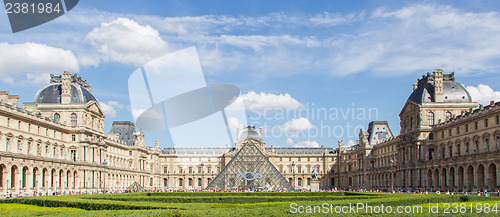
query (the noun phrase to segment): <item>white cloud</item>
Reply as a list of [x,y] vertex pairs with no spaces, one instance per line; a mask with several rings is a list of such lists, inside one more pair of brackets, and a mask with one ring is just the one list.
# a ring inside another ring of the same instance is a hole
[[[282,76],[299,73],[325,73],[335,76],[343,76],[359,73],[372,73],[382,76],[391,76],[402,74],[422,73],[434,68],[442,68],[462,74],[485,73],[498,72],[496,63],[500,58],[500,14],[496,12],[474,13],[448,6],[429,4],[425,5],[417,4],[393,10],[388,10],[381,8],[369,12],[363,11],[347,14],[324,13],[309,15],[292,15],[281,13],[273,13],[259,17],[202,16],[196,17],[181,17],[161,19],[157,22],[159,29],[167,31],[169,43],[196,43],[203,63],[209,73],[221,73],[244,69],[254,72],[252,76]],[[348,25],[351,29],[347,31],[343,30],[336,34],[331,32]],[[282,29],[269,33],[268,28]],[[305,32],[296,31],[306,28]]]
[[104,102],[101,102],[99,103],[102,110],[105,115],[111,117],[116,117],[116,110],[113,106],[108,104]]
[[355,145],[355,144],[354,140],[348,140],[347,143],[348,144],[343,147],[350,147]]
[[[147,109],[131,109],[132,114],[134,118],[135,121],[139,116],[140,118],[140,115],[144,113]],[[163,118],[163,116],[158,116],[158,118]]]
[[500,91],[494,91],[490,86],[482,84],[479,84],[478,87],[472,86],[467,86],[466,88],[470,95],[471,95],[472,101],[477,102],[483,105],[487,105],[491,102],[489,101],[493,101],[497,102],[500,101]]
[[99,53],[104,61],[114,61],[126,64],[142,65],[143,64],[157,56],[167,53],[167,43],[160,36],[159,32],[149,25],[143,26],[133,20],[126,18],[120,18],[106,23],[102,23],[100,27],[96,27],[86,35],[85,40],[91,44]]
[[442,68],[462,74],[467,74],[491,72],[498,72],[497,62],[500,58],[500,14],[495,12],[473,13],[442,5],[414,5],[391,11],[380,8],[376,10],[357,28],[360,33],[334,39],[337,55],[332,56],[332,62],[331,73],[335,75],[345,75],[363,72],[372,72],[384,76],[392,76],[396,74],[411,74],[415,72],[424,72],[434,68]]
[[240,122],[238,118],[234,117],[229,117],[228,120],[228,124],[231,131],[235,131],[236,129],[237,128],[241,130],[243,129],[244,125]]
[[316,148],[321,146],[315,141],[304,141],[296,143],[290,138],[288,138],[286,142],[287,144],[287,145],[295,147],[314,147]]
[[79,72],[79,67],[78,62],[72,51],[36,43],[11,44],[3,42],[5,43],[0,43],[0,78],[3,82],[12,83],[21,80],[21,81],[25,80],[38,83],[46,83],[49,73],[60,73],[64,71]]
[[243,101],[246,109],[253,112],[262,113],[266,113],[273,112],[281,110],[292,110],[301,108],[303,105],[295,99],[291,97],[289,93],[282,94],[276,95],[278,94],[265,93],[261,92],[260,95],[253,91],[251,91],[246,94],[242,94],[234,103],[240,103]]
[[305,131],[307,131],[314,128],[315,126],[311,124],[309,120],[306,118],[301,117],[303,118],[293,119],[284,123],[281,127],[282,131],[293,138],[298,138],[299,134]]
[[99,104],[102,110],[106,116],[113,117],[113,118],[116,117],[116,109],[124,109],[125,107],[125,106],[121,104],[116,101],[108,101],[107,103],[103,102],[99,102]]
[[[243,16],[213,15],[172,17],[114,13],[95,10],[75,11],[55,21],[59,25],[77,27],[75,32],[52,32],[37,38],[21,36],[16,37],[17,41],[29,40],[71,50],[76,54],[80,65],[87,66],[98,66],[101,62],[112,61],[122,63],[139,65],[170,50],[175,50],[196,45],[205,73],[226,74],[245,71],[241,76],[251,82],[261,82],[271,76],[286,76],[302,73],[322,73],[334,76],[344,76],[360,73],[371,73],[381,76],[390,76],[425,72],[435,68],[442,68],[462,74],[495,73],[499,72],[497,63],[500,59],[500,12],[471,12],[451,6],[432,4],[417,4],[394,9],[379,8],[371,11],[357,11],[350,13],[322,13],[305,15],[281,13],[270,13],[259,17]],[[4,40],[13,40],[0,35]]]

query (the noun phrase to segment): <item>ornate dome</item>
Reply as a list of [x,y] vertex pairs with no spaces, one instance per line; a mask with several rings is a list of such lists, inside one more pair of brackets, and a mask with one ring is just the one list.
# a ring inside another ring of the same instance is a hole
[[248,138],[254,138],[252,139],[262,140],[262,136],[261,133],[256,130],[255,126],[247,126],[249,127],[245,127],[243,131],[238,135],[238,140],[244,140]]
[[[449,74],[443,74],[443,102],[472,102],[470,95],[466,89],[465,89],[461,83],[455,82],[453,73]],[[418,85],[416,89],[412,93],[407,100],[420,104],[427,102],[436,102],[435,92],[435,88],[433,84],[433,75],[428,74],[418,81],[415,85]]]
[[[35,103],[60,104],[61,104],[62,94],[62,85],[61,76],[57,76],[51,75],[51,84],[47,85],[38,91],[34,98]],[[97,102],[97,100],[93,94],[89,91],[90,87],[88,84],[79,77],[76,77],[76,73],[74,76],[71,76],[70,100],[70,104],[85,104],[91,101]]]

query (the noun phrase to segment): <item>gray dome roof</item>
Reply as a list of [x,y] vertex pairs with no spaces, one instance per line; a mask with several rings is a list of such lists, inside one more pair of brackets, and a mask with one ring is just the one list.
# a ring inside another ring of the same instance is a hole
[[[35,96],[34,101],[36,103],[40,103],[61,104],[61,89],[62,83],[52,83],[39,90]],[[88,90],[84,88],[77,83],[71,83],[71,99],[70,104],[85,104],[91,101],[97,101],[93,94]]]
[[252,139],[262,140],[262,135],[258,132],[254,126],[247,126],[249,127],[245,127],[243,131],[239,134],[238,139],[239,140],[244,140],[248,138],[254,138]]
[[[443,102],[472,102],[470,95],[468,92],[461,84],[454,81],[443,81]],[[431,83],[425,83],[417,87],[413,92],[407,100],[414,102],[418,104],[422,104],[424,102],[435,102],[435,98],[434,87]]]

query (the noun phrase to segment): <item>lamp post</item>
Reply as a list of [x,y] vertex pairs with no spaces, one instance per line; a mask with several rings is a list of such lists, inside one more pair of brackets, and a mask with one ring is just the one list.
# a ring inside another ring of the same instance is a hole
[[294,161],[292,161],[292,186],[294,189],[295,191],[295,175],[294,177],[295,171],[295,167],[294,169],[295,165]]
[[103,180],[101,175],[101,182],[104,184],[102,184],[103,186],[102,187],[105,192],[106,190],[106,180],[107,176],[106,172],[107,162],[104,158],[102,165],[103,163],[104,168],[103,166],[104,174],[104,178]]
[[394,162],[391,158],[390,162],[391,164],[391,171],[390,169],[391,173],[391,191],[393,191],[394,193],[393,184],[394,174],[391,172],[393,171],[392,167],[394,167]]
[[201,188],[203,188],[204,176],[204,164],[202,160],[201,164],[201,168],[202,178]]

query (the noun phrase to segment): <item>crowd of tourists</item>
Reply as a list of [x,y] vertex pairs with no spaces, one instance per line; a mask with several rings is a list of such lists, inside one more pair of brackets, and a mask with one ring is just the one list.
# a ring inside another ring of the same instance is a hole
[[[62,196],[71,195],[94,194],[108,194],[123,193],[146,192],[287,192],[287,189],[270,189],[258,188],[254,189],[248,188],[219,189],[201,189],[187,188],[185,189],[156,189],[134,190],[114,190],[72,191],[65,192],[67,191],[58,192],[60,191],[55,191],[50,194],[46,192],[39,191],[32,194],[12,194],[12,192],[7,192],[6,198],[20,197],[35,196]],[[365,192],[375,192],[398,193],[430,194],[442,194],[453,195],[457,194],[464,195],[491,196],[500,197],[500,190],[496,191],[475,191],[455,192],[450,190],[441,192],[441,191],[406,190],[393,191],[385,189],[382,190],[378,189],[366,190],[368,189],[351,189],[345,190],[334,188],[329,189],[321,189],[320,192],[342,192],[346,191]],[[296,192],[307,192],[311,190],[304,188],[293,190]]]

